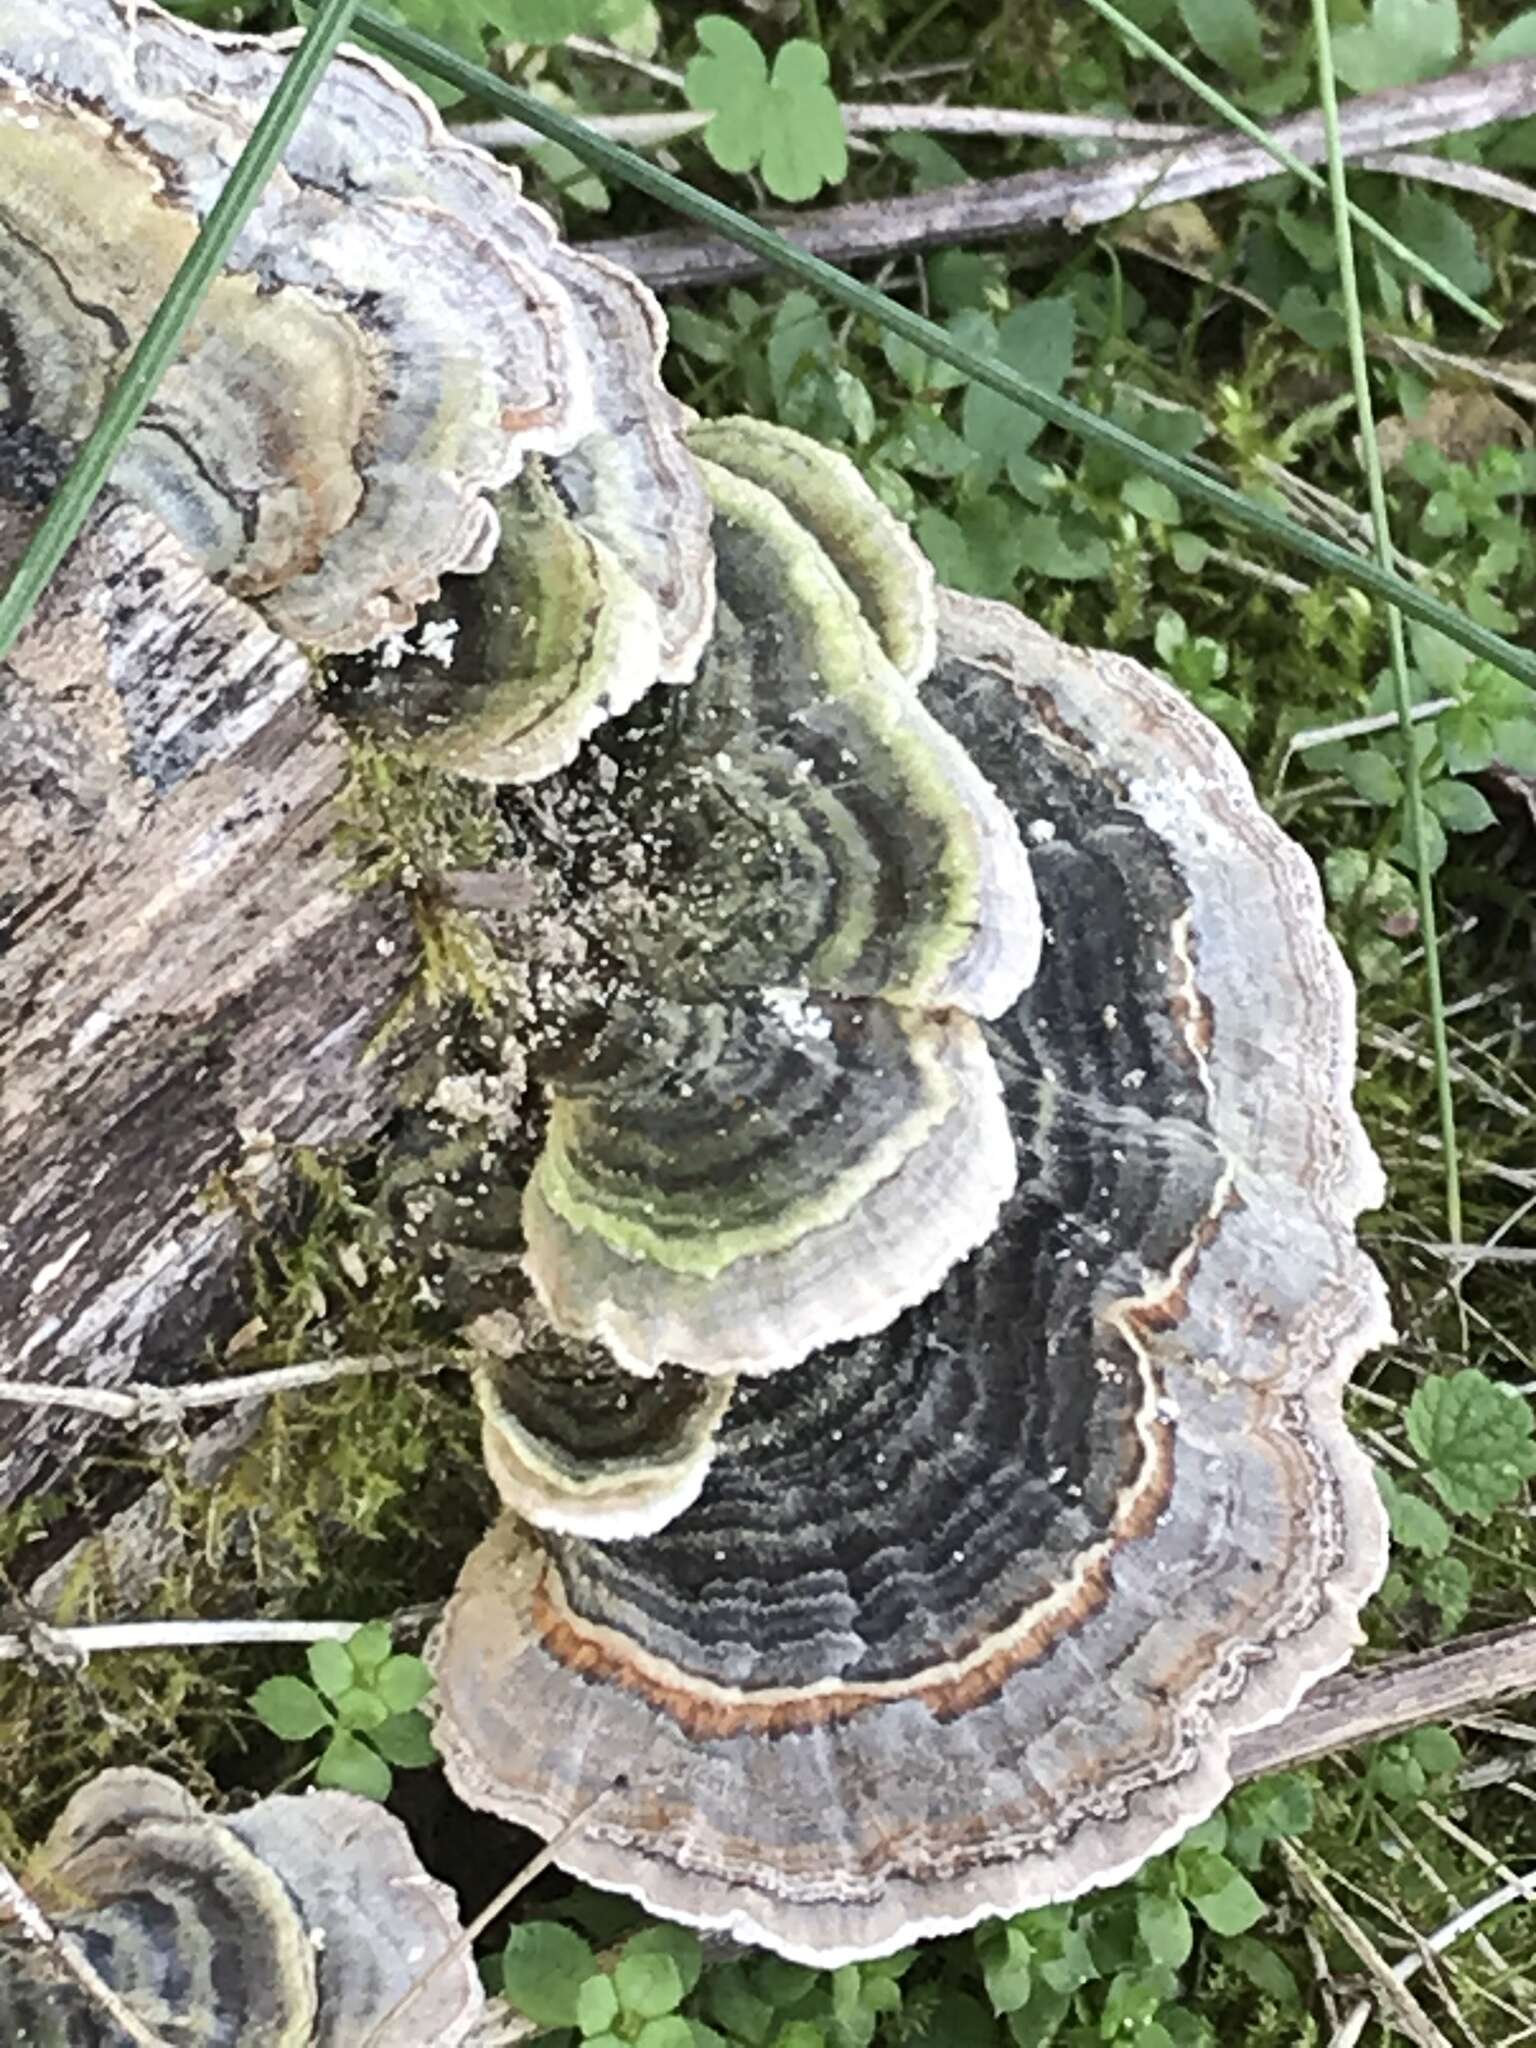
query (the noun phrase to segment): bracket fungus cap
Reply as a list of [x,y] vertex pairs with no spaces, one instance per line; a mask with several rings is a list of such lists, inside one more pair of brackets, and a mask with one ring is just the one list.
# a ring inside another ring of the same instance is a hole
[[[461,1932],[452,1893],[424,1872],[402,1824],[373,1802],[338,1791],[268,1798],[238,1816],[212,1817],[178,1784],[149,1769],[111,1769],[90,1780],[67,1804],[34,1861],[31,1879],[55,1923],[74,1935],[111,1989],[171,2048],[354,2048],[365,2040],[371,2048],[458,2048],[484,2007],[484,1994],[467,1944],[449,1961]],[[120,2038],[73,1982],[57,1974],[45,1950],[0,1936],[0,2020],[7,2040],[106,2044]],[[398,2021],[391,2010],[435,1962],[441,1967]]]
[[1381,1198],[1380,1174],[1352,1108],[1353,994],[1308,861],[1262,812],[1236,754],[1185,698],[1134,661],[1071,650],[1004,607],[946,595],[926,700],[1029,829],[1048,940],[1036,984],[988,1028],[1019,1154],[1019,1178],[994,1234],[928,1298],[878,1334],[820,1351],[796,1371],[739,1385],[698,1501],[655,1535],[611,1546],[503,1520],[469,1561],[434,1643],[440,1751],[461,1797],[550,1836],[583,1816],[558,1851],[562,1866],[670,1915],[825,1965],[855,1959],[1121,1879],[1211,1811],[1229,1787],[1233,1738],[1281,1717],[1359,1642],[1358,1612],[1385,1568],[1385,1521],[1368,1463],[1342,1418],[1342,1387],[1363,1352],[1390,1337],[1383,1283],[1354,1240],[1357,1211]]
[[989,1233],[1013,1184],[1014,1156],[993,1061],[975,1019],[1008,1007],[1037,969],[1042,933],[1028,862],[1015,822],[957,741],[930,715],[867,621],[844,564],[917,661],[932,593],[920,574],[905,624],[880,558],[905,568],[911,545],[847,464],[824,459],[799,437],[734,421],[695,436],[752,475],[700,458],[715,515],[718,600],[714,634],[688,690],[615,734],[578,794],[551,793],[567,830],[596,785],[622,851],[638,851],[644,889],[625,884],[618,924],[580,902],[598,951],[623,961],[623,977],[583,1062],[552,1074],[546,1143],[524,1195],[525,1269],[556,1328],[605,1344],[619,1365],[642,1375],[667,1362],[709,1374],[766,1373],[795,1365],[819,1346],[876,1330],[930,1290]]
[[[709,619],[708,566],[678,575],[707,514],[680,443],[681,416],[657,374],[659,314],[644,287],[614,267],[560,246],[548,216],[522,197],[516,173],[450,136],[427,98],[381,61],[348,47],[338,53],[114,472],[119,488],[159,515],[207,569],[260,606],[276,629],[324,651],[358,650],[410,622],[447,572],[481,570],[494,550],[497,521],[484,493],[510,482],[534,452],[572,460],[572,489],[661,613],[664,670],[686,674]],[[0,239],[5,243],[0,391],[61,442],[84,437],[281,75],[287,40],[217,34],[137,0],[0,0]],[[659,516],[664,497],[676,507],[671,532]]]
[[[670,1366],[643,1380],[617,1366],[600,1349],[579,1347],[567,1339],[527,1338],[521,1331],[502,1357],[481,1356],[472,1376],[481,1411],[483,1456],[503,1505],[534,1526],[612,1541],[655,1533],[697,1499],[713,1458],[716,1431],[731,1399],[735,1380],[720,1376],[707,1378]],[[469,1328],[471,1337],[497,1320],[486,1315]]]

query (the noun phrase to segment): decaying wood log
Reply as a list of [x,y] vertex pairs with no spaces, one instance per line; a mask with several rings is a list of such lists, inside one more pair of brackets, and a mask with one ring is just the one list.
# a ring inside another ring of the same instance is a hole
[[[233,1325],[243,1218],[213,1191],[214,1177],[234,1170],[254,1195],[275,1180],[280,1146],[344,1142],[376,1126],[389,1104],[389,1064],[364,1055],[401,989],[414,949],[402,903],[351,892],[334,838],[346,748],[312,689],[308,662],[246,606],[219,593],[148,515],[105,499],[0,676],[0,1372],[106,1386],[131,1375],[162,1381],[195,1366],[206,1340]],[[0,1415],[0,1505],[57,1476],[100,1424],[94,1417],[8,1406]],[[31,515],[0,507],[0,576],[21,552]]]
[[1424,1651],[1391,1657],[1368,1669],[1344,1672],[1314,1688],[1290,1717],[1238,1740],[1233,1751],[1234,1776],[1241,1781],[1278,1768],[1289,1768],[1362,1743],[1395,1735],[1425,1723],[1474,1712],[1536,1689],[1536,1624],[1526,1623],[1477,1634]]

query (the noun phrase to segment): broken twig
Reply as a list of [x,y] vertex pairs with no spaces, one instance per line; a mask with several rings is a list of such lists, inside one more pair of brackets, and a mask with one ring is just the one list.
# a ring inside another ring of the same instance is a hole
[[[1163,206],[1275,176],[1272,157],[1244,138],[1213,134],[1204,139],[1145,149],[1109,160],[945,187],[933,192],[772,217],[772,225],[805,249],[830,261],[845,262],[1058,227],[1081,230],[1149,206]],[[1355,158],[1404,149],[1445,136],[1536,113],[1536,59],[1522,59],[1455,74],[1427,84],[1359,96],[1340,110],[1341,142],[1345,155]],[[761,257],[719,238],[669,230],[586,245],[665,291],[755,275],[765,267]],[[1320,162],[1327,153],[1321,117],[1310,112],[1274,125],[1272,136],[1306,163]]]

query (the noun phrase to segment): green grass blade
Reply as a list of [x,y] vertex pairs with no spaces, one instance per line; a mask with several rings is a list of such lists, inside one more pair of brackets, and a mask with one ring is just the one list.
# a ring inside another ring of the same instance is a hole
[[1042,392],[1001,361],[979,355],[937,325],[740,213],[586,127],[583,123],[498,79],[431,39],[359,6],[357,30],[391,56],[424,68],[566,147],[596,171],[642,190],[848,309],[875,322],[1085,442],[1111,449],[1145,474],[1352,585],[1389,602],[1519,680],[1536,687],[1536,657],[1420,589],[1371,556],[1340,546],[1069,400]]
[[[1107,0],[1085,0],[1085,4],[1116,30],[1141,53],[1151,58],[1221,117],[1223,121],[1270,155],[1277,164],[1319,193],[1329,192],[1327,180],[1273,137],[1218,90],[1210,85]],[[1498,331],[1501,323],[1417,253],[1385,229],[1371,214],[1351,201],[1346,201],[1349,220],[1424,282],[1489,329]]]
[[126,437],[139,421],[214,276],[219,271],[350,24],[358,0],[322,0],[312,24],[286,69],[194,242],[106,402],[95,427],[78,452],[0,601],[0,661],[8,654],[20,630],[88,514]]
[[[1387,612],[1391,677],[1401,745],[1406,831],[1414,862],[1421,933],[1424,946],[1436,1088],[1443,1151],[1448,1236],[1453,1244],[1460,1243],[1462,1228],[1458,1146],[1437,938],[1433,884],[1424,837],[1424,804],[1414,732],[1403,623],[1399,611],[1390,603]],[[1339,140],[1338,113],[1327,0],[1312,0],[1320,99],[1328,142],[1328,179],[1348,334],[1348,348],[1377,560],[1389,564],[1392,558],[1391,526],[1375,424],[1356,277],[1344,162]]]

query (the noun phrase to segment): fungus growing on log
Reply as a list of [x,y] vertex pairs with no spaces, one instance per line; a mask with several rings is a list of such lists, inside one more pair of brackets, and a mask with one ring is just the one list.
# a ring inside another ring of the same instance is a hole
[[[497,521],[486,491],[510,484],[536,456],[654,624],[661,676],[686,677],[707,629],[711,599],[701,494],[679,440],[680,412],[656,373],[663,326],[650,295],[623,271],[559,245],[550,218],[522,197],[516,174],[450,137],[428,100],[386,66],[352,49],[337,56],[113,474],[118,487],[150,509],[231,592],[257,601],[276,629],[321,650],[357,650],[410,623],[446,573],[483,570],[496,547]],[[0,0],[0,228],[9,256],[0,288],[0,392],[34,427],[67,446],[87,433],[280,76],[289,40],[215,35],[135,0]]]
[[[337,61],[119,472],[141,520],[298,642],[345,654],[441,603],[414,650],[357,686],[441,765],[498,783],[528,902],[557,941],[528,974],[556,995],[517,1047],[549,1110],[410,1166],[482,1314],[518,1259],[556,1328],[476,1366],[487,1463],[510,1511],[469,1561],[435,1642],[441,1750],[465,1799],[563,1840],[562,1864],[665,1912],[822,1962],[865,1956],[1123,1876],[1212,1808],[1227,1787],[1229,1747],[1346,1659],[1383,1560],[1383,1511],[1339,1400],[1353,1363],[1388,1333],[1381,1284],[1353,1238],[1379,1176],[1350,1107],[1352,999],[1307,863],[1263,815],[1232,751],[1171,687],[1128,661],[1070,651],[1005,608],[934,594],[912,543],[840,457],[751,421],[685,428],[656,374],[660,316],[638,284],[561,246],[508,172],[449,140],[423,99],[367,57]],[[0,0],[0,227],[16,254],[0,296],[0,387],[40,443],[78,440],[267,97],[280,59],[270,43],[209,35],[127,0]],[[316,1969],[304,1926],[354,1895],[352,1868],[313,1863],[323,1819],[215,1822],[143,1775],[82,1796],[50,1852],[105,1951],[159,1995],[179,1914],[233,1981],[281,2042],[368,1995],[366,1957]],[[6,1949],[6,1996],[34,2011],[34,1959]],[[116,1875],[133,1860],[165,1912],[147,1927]],[[71,725],[34,687],[48,731],[62,748]],[[287,651],[271,657],[285,690],[305,677]]]
[[[212,1818],[174,1782],[149,1770],[108,1770],[70,1799],[29,1872],[34,1893],[57,1930],[73,1938],[108,1989],[158,2038],[188,2048],[238,2042],[245,2048],[400,2048],[453,2048],[465,2038],[486,2003],[469,1947],[448,1960],[461,1934],[453,1895],[423,1870],[402,1824],[373,1802],[339,1791],[270,1797],[240,1815]],[[82,2047],[126,2038],[50,1953],[13,1930],[0,1930],[0,2029],[7,2041]],[[432,1977],[397,2015],[394,2009],[435,1964]]]
[[[930,716],[881,639],[915,662],[931,640],[932,574],[851,469],[786,436],[786,482],[770,490],[722,462],[769,475],[772,432],[730,421],[700,435],[722,460],[701,462],[712,500],[719,602],[714,631],[694,683],[606,729],[596,752],[529,799],[530,860],[563,898],[584,989],[533,1064],[551,1097],[545,1142],[522,1199],[527,1271],[554,1325],[572,1337],[599,1340],[628,1371],[763,1372],[792,1367],[821,1345],[874,1331],[931,1290],[992,1228],[1015,1175],[1001,1086],[976,1020],[1007,1008],[1036,969],[1041,935],[1027,858],[1015,824],[960,745]],[[837,560],[873,595],[882,633],[871,628]],[[536,845],[546,818],[559,820],[552,844]]]
[[[738,1387],[697,1502],[653,1535],[613,1544],[503,1520],[468,1562],[435,1644],[441,1752],[462,1798],[550,1836],[583,1815],[558,1854],[565,1868],[668,1914],[825,1964],[869,1955],[1126,1876],[1219,1803],[1234,1737],[1279,1718],[1358,1642],[1357,1612],[1384,1569],[1384,1520],[1371,1475],[1342,1418],[1341,1389],[1361,1354],[1389,1336],[1382,1284],[1354,1241],[1356,1213],[1380,1198],[1379,1173],[1351,1107],[1353,1001],[1308,861],[1263,814],[1233,750],[1179,693],[1130,660],[1068,649],[1006,607],[945,595],[925,704],[1008,805],[1029,840],[1047,943],[1035,983],[982,1026],[1019,1154],[1017,1182],[986,1242],[889,1326]],[[721,635],[735,630],[729,530],[721,537]]]

